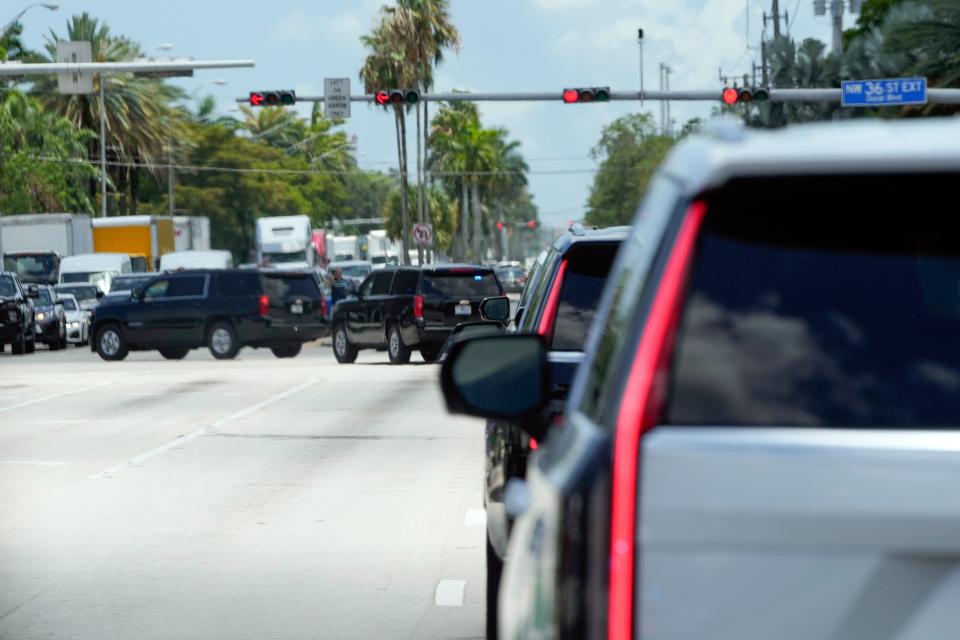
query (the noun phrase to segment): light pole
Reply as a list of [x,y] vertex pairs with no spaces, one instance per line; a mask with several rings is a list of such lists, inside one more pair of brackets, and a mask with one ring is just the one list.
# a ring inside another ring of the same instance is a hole
[[4,36],[8,31],[11,28],[31,9],[37,7],[43,7],[51,11],[55,11],[59,9],[59,5],[51,3],[35,3],[29,5],[22,10],[0,30],[0,37]]

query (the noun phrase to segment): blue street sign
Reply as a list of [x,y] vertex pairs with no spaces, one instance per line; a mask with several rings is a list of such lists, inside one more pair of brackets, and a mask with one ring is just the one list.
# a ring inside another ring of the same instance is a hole
[[927,104],[927,79],[922,77],[908,78],[846,81],[842,81],[842,106],[856,107],[891,106]]

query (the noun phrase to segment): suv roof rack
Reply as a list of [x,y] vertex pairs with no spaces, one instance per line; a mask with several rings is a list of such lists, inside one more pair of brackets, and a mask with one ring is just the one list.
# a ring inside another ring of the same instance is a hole
[[576,236],[582,236],[586,235],[586,227],[582,223],[578,222],[573,222],[570,226],[568,230],[570,233]]

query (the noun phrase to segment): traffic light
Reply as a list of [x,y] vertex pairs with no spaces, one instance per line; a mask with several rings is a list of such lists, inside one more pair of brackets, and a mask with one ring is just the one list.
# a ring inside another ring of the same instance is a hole
[[563,102],[569,104],[577,103],[600,102],[608,102],[610,99],[610,91],[609,87],[588,87],[584,88],[567,88],[563,90],[562,95]]
[[538,226],[538,222],[535,220],[531,220],[526,223],[526,226],[530,229],[536,229]]
[[381,90],[376,92],[374,96],[375,103],[381,106],[396,105],[394,106],[411,105],[418,103],[420,98],[419,93],[415,90],[397,90]]
[[296,101],[295,91],[291,90],[274,90],[270,91],[251,91],[249,95],[249,102],[250,106],[287,106],[294,105]]
[[496,224],[496,229],[499,231],[504,229],[506,224],[502,221],[497,221]]
[[724,104],[731,105],[739,103],[760,102],[768,101],[770,98],[769,90],[763,87],[741,88],[733,88],[727,87],[722,90],[721,98]]

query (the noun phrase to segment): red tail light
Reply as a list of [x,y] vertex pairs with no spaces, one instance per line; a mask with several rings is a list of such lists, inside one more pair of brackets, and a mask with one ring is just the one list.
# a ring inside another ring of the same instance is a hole
[[421,295],[415,295],[413,301],[413,315],[415,319],[422,319],[424,316],[424,297]]
[[328,313],[327,301],[325,297],[320,298],[321,315],[325,318],[327,317]]
[[266,294],[259,296],[259,315],[264,316],[268,315],[269,311],[269,298]]
[[529,446],[530,450],[537,450],[539,446],[539,445],[536,439],[531,437],[529,441]]
[[654,426],[659,419],[666,392],[667,368],[681,309],[683,291],[696,239],[706,211],[705,203],[695,202],[688,211],[668,260],[634,359],[622,397],[615,438],[612,488],[608,640],[627,640],[633,637],[637,484],[637,469],[640,438],[645,431]]
[[545,338],[549,342],[555,316],[559,301],[560,292],[562,288],[567,265],[567,261],[563,260],[559,266],[543,311],[538,327],[537,332]]

